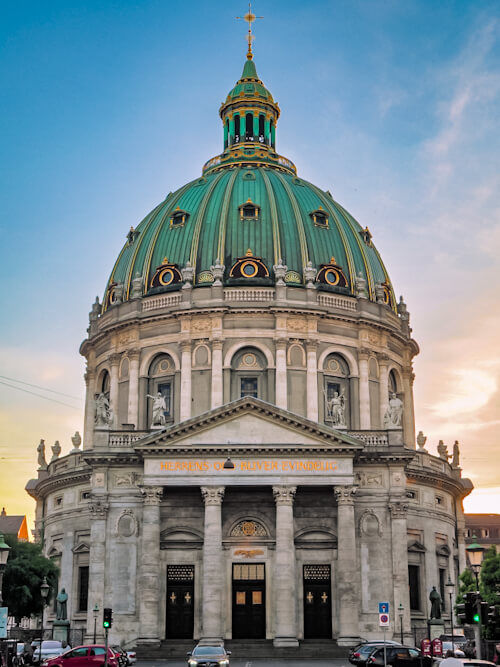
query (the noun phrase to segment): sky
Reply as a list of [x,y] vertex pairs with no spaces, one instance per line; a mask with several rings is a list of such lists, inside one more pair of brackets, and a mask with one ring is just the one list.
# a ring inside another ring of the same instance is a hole
[[[469,512],[500,512],[500,355],[497,341],[500,324],[497,278],[500,265],[500,7],[497,0],[257,0],[252,9],[265,18],[254,23],[254,53],[258,72],[283,111],[277,127],[277,150],[297,164],[299,176],[327,190],[365,226],[369,226],[398,294],[403,294],[411,315],[411,326],[421,351],[415,362],[416,427],[427,435],[427,449],[435,454],[439,438],[451,448],[459,440],[463,472],[477,487],[464,504]],[[246,2],[154,0],[4,1],[1,8],[0,35],[0,314],[0,503],[11,514],[33,514],[34,504],[24,491],[25,482],[36,475],[36,446],[43,437],[49,450],[57,439],[67,454],[72,433],[83,428],[84,361],[77,351],[86,333],[91,302],[102,295],[110,272],[128,231],[170,192],[200,175],[203,163],[223,149],[218,107],[241,74],[246,52],[246,24],[234,18],[247,12]]]

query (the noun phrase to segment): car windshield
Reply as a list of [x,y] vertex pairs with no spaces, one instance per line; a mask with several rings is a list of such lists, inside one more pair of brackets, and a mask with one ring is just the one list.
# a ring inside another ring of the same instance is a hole
[[197,646],[193,651],[192,655],[206,655],[210,656],[223,654],[225,650],[221,647],[201,646]]
[[57,649],[62,647],[62,646],[61,642],[57,641],[43,641],[42,645],[42,649]]

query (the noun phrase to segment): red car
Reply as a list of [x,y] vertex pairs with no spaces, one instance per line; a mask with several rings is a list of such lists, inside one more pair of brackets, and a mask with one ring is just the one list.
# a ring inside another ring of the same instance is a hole
[[[66,652],[61,655],[47,660],[42,663],[46,667],[100,667],[104,665],[105,653],[105,645],[87,645],[77,647]],[[109,667],[118,667],[118,659],[112,649],[108,647],[108,663]]]

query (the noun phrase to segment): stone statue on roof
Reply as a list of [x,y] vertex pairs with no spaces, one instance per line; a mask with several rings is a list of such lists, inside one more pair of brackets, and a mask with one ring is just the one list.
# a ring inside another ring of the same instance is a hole
[[37,446],[38,458],[38,462],[39,470],[46,470],[47,468],[47,462],[45,456],[45,443],[43,439],[41,439],[39,445]]

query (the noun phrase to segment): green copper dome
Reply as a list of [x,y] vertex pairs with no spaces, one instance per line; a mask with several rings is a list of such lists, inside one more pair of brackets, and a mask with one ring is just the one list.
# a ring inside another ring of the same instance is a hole
[[131,228],[108,282],[103,306],[104,310],[117,303],[146,295],[179,290],[187,281],[195,288],[204,288],[220,280],[226,285],[274,285],[278,279],[291,287],[314,286],[318,289],[348,295],[364,294],[371,300],[384,300],[392,309],[396,307],[392,286],[379,254],[373,244],[368,228],[363,228],[329,193],[298,177],[293,163],[275,152],[275,129],[280,110],[258,77],[254,62],[248,59],[241,78],[228,96],[220,111],[224,129],[224,152],[207,162],[203,169],[203,176],[178,189],[153,209],[135,229]]

